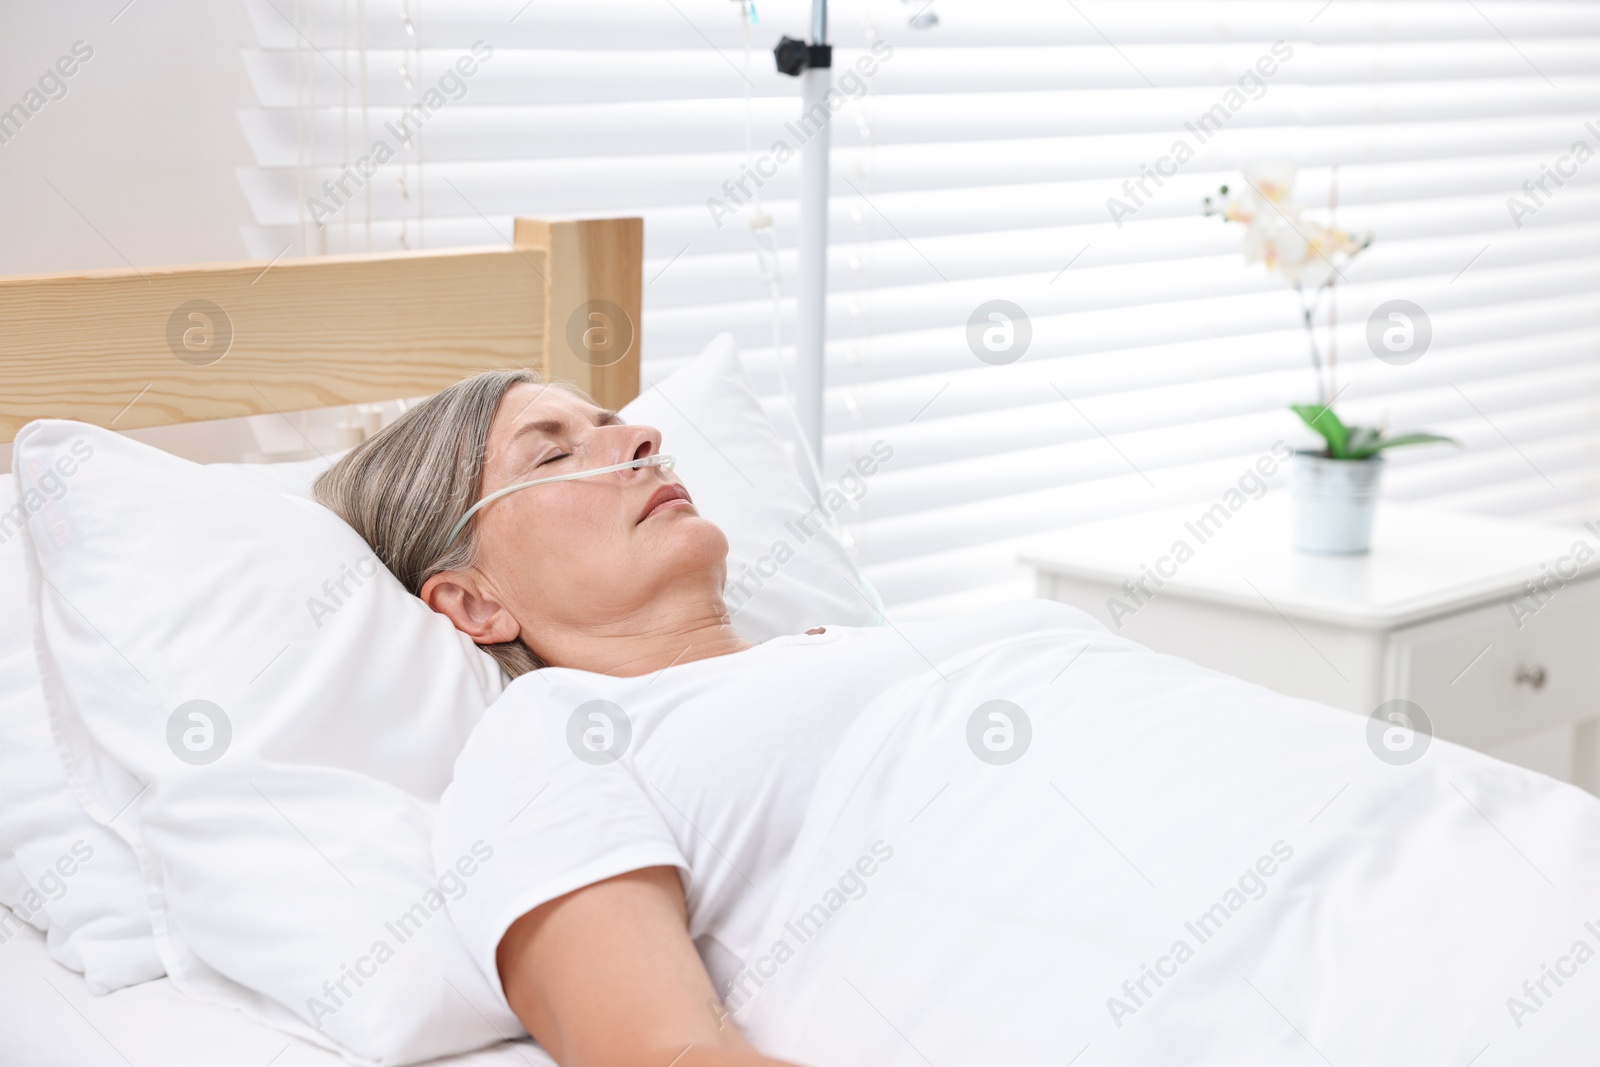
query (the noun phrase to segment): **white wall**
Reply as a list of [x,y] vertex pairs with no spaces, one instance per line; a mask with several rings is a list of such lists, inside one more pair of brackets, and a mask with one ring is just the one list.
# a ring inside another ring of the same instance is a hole
[[252,163],[235,114],[254,101],[239,52],[253,40],[242,2],[233,0],[137,0],[101,0],[47,4],[16,1],[6,4],[0,41],[0,110],[10,109],[81,39],[94,53],[66,83],[66,96],[46,102],[0,149],[0,274],[247,258],[238,228],[251,220],[234,169]]
[[[235,169],[254,164],[235,115],[256,102],[240,54],[255,41],[242,2],[230,0],[100,0],[50,4],[12,0],[0,18],[0,111],[9,110],[80,40],[94,53],[66,82],[66,96],[48,101],[0,146],[0,275],[7,274],[248,259],[239,228],[252,222]],[[156,433],[164,447],[199,458],[227,458],[241,446],[243,427],[197,427]],[[10,445],[0,445],[0,471],[10,470]]]

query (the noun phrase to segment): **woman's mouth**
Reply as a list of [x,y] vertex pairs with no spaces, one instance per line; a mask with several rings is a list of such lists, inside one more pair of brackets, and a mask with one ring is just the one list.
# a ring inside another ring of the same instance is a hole
[[687,491],[681,484],[671,483],[662,486],[655,491],[648,500],[644,510],[637,521],[641,523],[659,512],[681,507],[692,507],[692,501]]

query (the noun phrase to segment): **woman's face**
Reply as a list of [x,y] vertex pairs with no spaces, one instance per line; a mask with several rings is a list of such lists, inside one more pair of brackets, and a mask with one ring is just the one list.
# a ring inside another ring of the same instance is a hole
[[[474,637],[483,643],[520,637],[539,655],[558,650],[563,634],[612,634],[649,621],[653,604],[669,592],[705,595],[720,602],[729,545],[721,529],[698,514],[684,486],[664,467],[644,467],[522,489],[488,504],[473,517],[479,546],[474,576],[482,594],[514,620],[518,632],[504,633],[511,620],[499,621],[500,633]],[[519,382],[503,396],[489,432],[480,497],[518,483],[626,462],[659,453],[660,433],[652,427],[632,425],[558,387]]]

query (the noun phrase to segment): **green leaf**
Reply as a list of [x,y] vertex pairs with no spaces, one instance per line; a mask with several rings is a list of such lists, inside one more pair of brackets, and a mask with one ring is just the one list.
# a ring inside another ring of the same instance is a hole
[[1381,441],[1372,448],[1372,452],[1395,447],[1429,443],[1448,443],[1459,446],[1459,442],[1447,436],[1427,433],[1415,433],[1400,436]]
[[1350,431],[1328,406],[1314,404],[1296,404],[1289,407],[1310,427],[1327,441],[1327,455],[1334,459],[1348,458],[1347,445]]

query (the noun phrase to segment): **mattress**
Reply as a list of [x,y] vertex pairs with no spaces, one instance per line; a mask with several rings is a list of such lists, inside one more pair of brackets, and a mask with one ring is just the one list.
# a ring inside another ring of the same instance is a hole
[[[0,1067],[308,1067],[333,1067],[346,1063],[340,1056],[257,1023],[234,1010],[202,1004],[182,996],[165,977],[97,997],[87,990],[81,976],[56,963],[47,954],[42,935],[28,927],[0,946]],[[528,1039],[505,1042],[467,1054],[430,1061],[439,1067],[554,1067],[554,1061]]]

